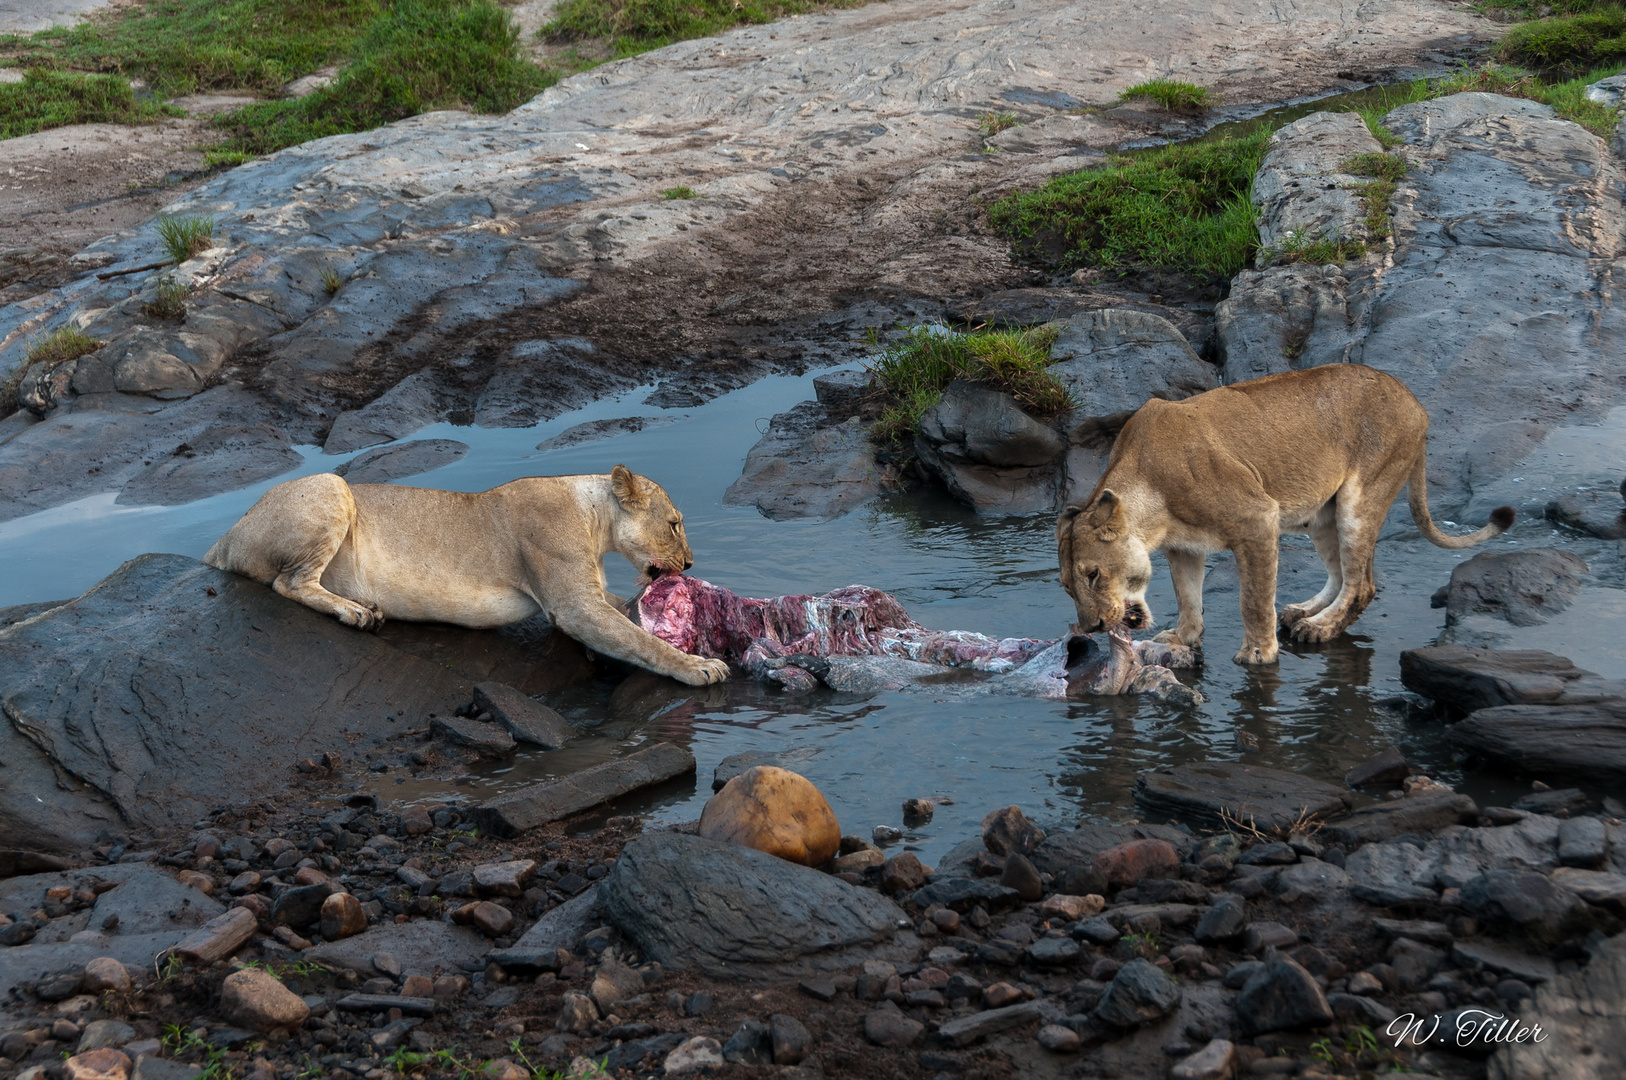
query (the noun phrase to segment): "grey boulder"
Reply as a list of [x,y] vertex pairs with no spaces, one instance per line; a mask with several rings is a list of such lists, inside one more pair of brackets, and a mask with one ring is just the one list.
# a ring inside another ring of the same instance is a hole
[[857,965],[866,960],[905,961],[918,955],[921,945],[908,930],[909,919],[900,908],[879,894],[755,850],[676,833],[658,833],[640,837],[627,844],[601,888],[601,904],[612,923],[638,945],[648,957],[674,969],[691,969],[716,977],[795,976]]

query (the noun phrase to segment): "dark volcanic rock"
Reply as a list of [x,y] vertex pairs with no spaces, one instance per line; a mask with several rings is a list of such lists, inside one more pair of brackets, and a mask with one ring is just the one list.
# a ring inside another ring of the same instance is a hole
[[1121,968],[1106,989],[1095,1009],[1094,1016],[1103,1022],[1118,1028],[1135,1027],[1161,1018],[1178,1007],[1182,996],[1181,988],[1170,976],[1144,958],[1135,958]]
[[1488,1063],[1489,1080],[1612,1080],[1620,1075],[1620,1063],[1626,1060],[1626,935],[1618,935],[1597,946],[1585,968],[1558,977],[1536,988],[1534,999],[1520,1008],[1522,1013],[1539,1020],[1547,1037],[1539,1042],[1532,1041],[1500,1047]]
[[987,879],[957,878],[940,878],[913,893],[909,901],[923,908],[937,903],[962,913],[980,905],[995,913],[1019,906],[1022,897],[1016,890]]
[[1200,944],[1221,944],[1234,941],[1242,935],[1247,923],[1246,907],[1240,897],[1222,896],[1204,913],[1197,926],[1194,935]]
[[1514,704],[1589,704],[1626,697],[1626,682],[1606,679],[1575,666],[1570,660],[1542,650],[1505,650],[1438,646],[1402,651],[1401,673],[1404,686],[1416,693],[1467,711]]
[[1509,705],[1479,710],[1450,729],[1447,736],[1453,744],[1473,754],[1481,755],[1514,770],[1548,778],[1597,780],[1613,783],[1626,782],[1626,699],[1601,703],[1575,706]]
[[877,893],[757,851],[673,832],[641,836],[627,844],[601,888],[602,904],[611,921],[652,959],[672,968],[694,969],[717,977],[747,977],[771,970],[780,977],[853,966],[870,959],[901,961],[918,955],[920,943],[898,929],[909,925],[905,912]]
[[508,836],[582,812],[636,791],[693,773],[697,767],[693,755],[675,743],[656,742],[629,754],[566,776],[529,785],[492,798],[473,809],[472,818],[483,831],[500,836]]
[[1350,809],[1353,800],[1346,789],[1292,773],[1232,762],[1180,766],[1139,774],[1134,790],[1135,799],[1146,808],[1185,820],[1223,827],[1222,813],[1235,821],[1251,824],[1262,830],[1287,828],[1301,818],[1324,818]]
[[741,476],[724,492],[725,505],[755,505],[764,516],[776,520],[809,518],[827,520],[844,515],[884,491],[894,479],[891,469],[878,463],[867,425],[855,416],[836,423],[823,404],[808,401],[772,418],[767,434],[747,453]]
[[1416,794],[1366,807],[1328,825],[1321,834],[1326,840],[1349,847],[1364,843],[1386,840],[1408,833],[1430,833],[1452,824],[1474,824],[1478,817],[1478,806],[1471,797],[1453,792],[1424,790]]
[[237,490],[280,475],[298,467],[303,461],[286,435],[267,424],[216,426],[179,445],[170,456],[144,468],[128,481],[115,502],[126,505],[180,505],[221,493]]
[[1050,372],[1070,390],[1079,406],[1070,418],[1074,425],[1073,442],[1083,443],[1095,430],[1120,424],[1150,399],[1179,400],[1212,389],[1221,383],[1216,368],[1202,360],[1174,324],[1156,314],[1119,308],[1098,310],[1075,316],[1062,325],[1053,349]]
[[1352,788],[1368,786],[1393,786],[1405,779],[1413,770],[1401,752],[1396,747],[1389,747],[1373,758],[1349,770],[1345,775],[1345,783]]
[[953,495],[984,513],[1023,514],[1053,509],[1057,498],[1058,464],[1068,445],[1056,428],[1025,413],[1009,394],[958,379],[944,390],[941,400],[922,415],[914,448],[921,465],[938,478]]
[[1626,539],[1626,507],[1618,490],[1582,492],[1566,495],[1548,503],[1545,512],[1547,518],[1578,531],[1605,539]]
[[568,722],[553,709],[511,687],[501,683],[485,682],[474,686],[474,704],[476,709],[487,713],[517,741],[550,749],[559,749],[576,734]]
[[105,828],[133,826],[155,830],[190,824],[214,806],[251,802],[285,787],[299,758],[375,743],[434,713],[448,715],[469,696],[468,685],[453,672],[410,656],[247,580],[177,555],[148,555],[132,560],[80,598],[0,634],[0,698],[8,723],[0,725],[0,760],[7,762],[8,782],[0,787],[0,833],[38,850],[84,850]]
[[1003,856],[1013,853],[1029,855],[1046,839],[1047,834],[1023,814],[1019,807],[1012,805],[988,813],[983,819],[981,825],[984,844],[992,854]]
[[1334,1021],[1334,1014],[1320,987],[1307,970],[1292,961],[1281,958],[1268,962],[1248,979],[1236,1001],[1237,1016],[1244,1032],[1253,1035],[1282,1030],[1294,1030],[1325,1025]]
[[367,452],[332,470],[352,484],[377,484],[425,473],[461,459],[469,450],[469,446],[461,441],[446,439],[424,439],[391,445]]
[[1586,904],[1573,892],[1552,882],[1546,875],[1530,870],[1509,868],[1488,871],[1462,886],[1462,905],[1487,925],[1509,931],[1518,930],[1539,941],[1556,942],[1582,930],[1590,923]]
[[512,753],[516,746],[515,740],[509,732],[497,724],[463,717],[435,717],[431,722],[431,730],[435,736],[456,744],[488,754],[501,755]]
[[1449,624],[1472,612],[1488,614],[1518,626],[1539,625],[1570,606],[1578,594],[1588,569],[1586,563],[1572,553],[1554,549],[1535,549],[1509,552],[1482,552],[1454,567],[1444,600]]
[[[1172,826],[1157,824],[1118,825],[1114,824],[1083,825],[1075,830],[1048,835],[1033,851],[1031,857],[1038,869],[1059,878],[1068,873],[1087,874],[1092,870],[1097,856],[1106,851],[1139,840],[1162,840],[1172,844],[1182,856],[1191,851],[1195,840],[1189,832]],[[1099,888],[1080,888],[1070,885],[1064,891],[1076,894],[1101,893],[1107,888],[1103,872]]]

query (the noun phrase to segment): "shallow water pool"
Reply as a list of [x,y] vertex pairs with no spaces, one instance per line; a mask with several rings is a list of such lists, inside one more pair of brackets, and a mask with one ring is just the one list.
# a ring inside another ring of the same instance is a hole
[[[742,681],[696,691],[649,677],[577,686],[548,700],[588,733],[560,752],[533,752],[454,783],[414,780],[402,769],[372,775],[367,786],[387,798],[482,797],[518,783],[570,772],[659,738],[685,743],[700,761],[697,782],[665,787],[632,805],[667,821],[697,818],[718,761],[733,753],[807,746],[820,751],[798,767],[826,792],[846,832],[868,833],[877,824],[901,824],[900,803],[911,796],[947,796],[933,822],[910,836],[928,862],[972,834],[986,811],[1013,802],[1044,823],[1137,816],[1130,794],[1137,773],[1166,764],[1237,757],[1330,780],[1392,743],[1423,768],[1484,800],[1507,802],[1528,785],[1495,775],[1463,775],[1435,723],[1412,723],[1380,702],[1401,693],[1398,653],[1433,640],[1444,623],[1428,599],[1466,552],[1447,552],[1418,541],[1395,541],[1379,547],[1380,595],[1349,635],[1321,647],[1284,649],[1278,669],[1250,673],[1228,662],[1241,636],[1234,573],[1228,556],[1213,556],[1206,595],[1210,662],[1194,679],[1209,701],[1191,709],[1131,697],[1072,703],[923,693],[788,696]],[[1059,637],[1073,616],[1058,583],[1051,517],[986,521],[936,493],[892,496],[830,523],[775,522],[720,501],[770,416],[812,396],[810,377],[771,377],[692,409],[665,411],[641,404],[648,387],[526,429],[483,429],[439,423],[412,437],[459,439],[472,447],[466,458],[403,483],[478,491],[524,474],[604,472],[620,462],[663,483],[685,513],[699,576],[747,595],[814,592],[859,582],[893,591],[922,624],[1001,635]],[[269,484],[179,507],[123,507],[102,496],[0,525],[0,605],[73,596],[134,555],[153,550],[200,555]],[[537,443],[588,420],[640,415],[676,417],[672,424],[538,453]],[[1323,574],[1305,538],[1284,538],[1280,603],[1301,599],[1319,589]],[[1618,637],[1569,654],[1607,674],[1626,675]],[[1175,601],[1161,565],[1150,599],[1159,624],[1172,623]],[[1626,622],[1617,589],[1597,589],[1583,610]],[[1547,544],[1554,535],[1543,523],[1526,521],[1497,544]],[[1584,638],[1584,622],[1540,629],[1545,647],[1563,651],[1565,633]],[[632,591],[634,569],[612,556],[609,587],[624,596]],[[1613,545],[1564,541],[1585,558],[1619,563]],[[304,447],[304,473],[328,470],[346,459]]]

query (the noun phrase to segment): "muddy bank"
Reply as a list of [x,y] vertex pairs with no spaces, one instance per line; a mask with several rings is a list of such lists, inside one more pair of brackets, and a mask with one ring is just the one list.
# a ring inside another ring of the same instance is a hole
[[[123,486],[174,433],[183,443],[226,421],[211,412],[238,403],[298,441],[322,442],[349,412],[401,383],[398,427],[464,414],[483,424],[526,423],[627,380],[672,373],[676,401],[807,359],[859,329],[909,316],[909,304],[1032,282],[977,225],[979,199],[1077,166],[1080,154],[1164,127],[1166,118],[1144,113],[1090,122],[1066,113],[1155,73],[1197,80],[1238,101],[1274,100],[1475,45],[1488,28],[1480,18],[1436,2],[1392,2],[1350,16],[1241,3],[1219,21],[1211,10],[1160,10],[1154,24],[1131,4],[1025,13],[977,3],[948,13],[911,3],[796,19],[675,46],[571,78],[505,118],[443,113],[293,149],[222,175],[166,209],[215,218],[214,247],[166,273],[193,289],[185,323],[159,326],[142,313],[158,283],[154,274],[100,280],[90,273],[0,310],[0,372],[16,368],[31,338],[72,322],[107,344],[41,386],[38,424],[8,420],[0,455],[6,503],[16,513]],[[150,263],[159,246],[150,224],[94,243],[78,257],[85,270],[107,271]],[[989,155],[974,130],[977,112],[1008,111],[1028,122],[1027,138]],[[87,456],[70,417],[110,410],[121,421],[70,475],[54,462]],[[596,351],[551,363],[564,336],[586,338]],[[824,333],[802,333],[796,319],[846,310]],[[214,394],[179,422],[163,402]],[[1135,42],[1142,27],[1159,42],[1156,61]],[[1338,49],[1342,75],[1327,73],[1326,50]],[[681,185],[698,198],[662,198]]]

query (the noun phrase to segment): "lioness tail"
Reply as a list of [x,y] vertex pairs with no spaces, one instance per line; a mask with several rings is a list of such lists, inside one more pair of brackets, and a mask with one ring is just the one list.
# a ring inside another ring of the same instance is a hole
[[1426,454],[1420,454],[1409,477],[1409,506],[1415,522],[1425,539],[1441,548],[1458,549],[1470,547],[1503,533],[1514,523],[1516,511],[1510,506],[1501,506],[1492,511],[1490,523],[1474,532],[1460,536],[1451,536],[1440,532],[1432,520],[1427,501]]

